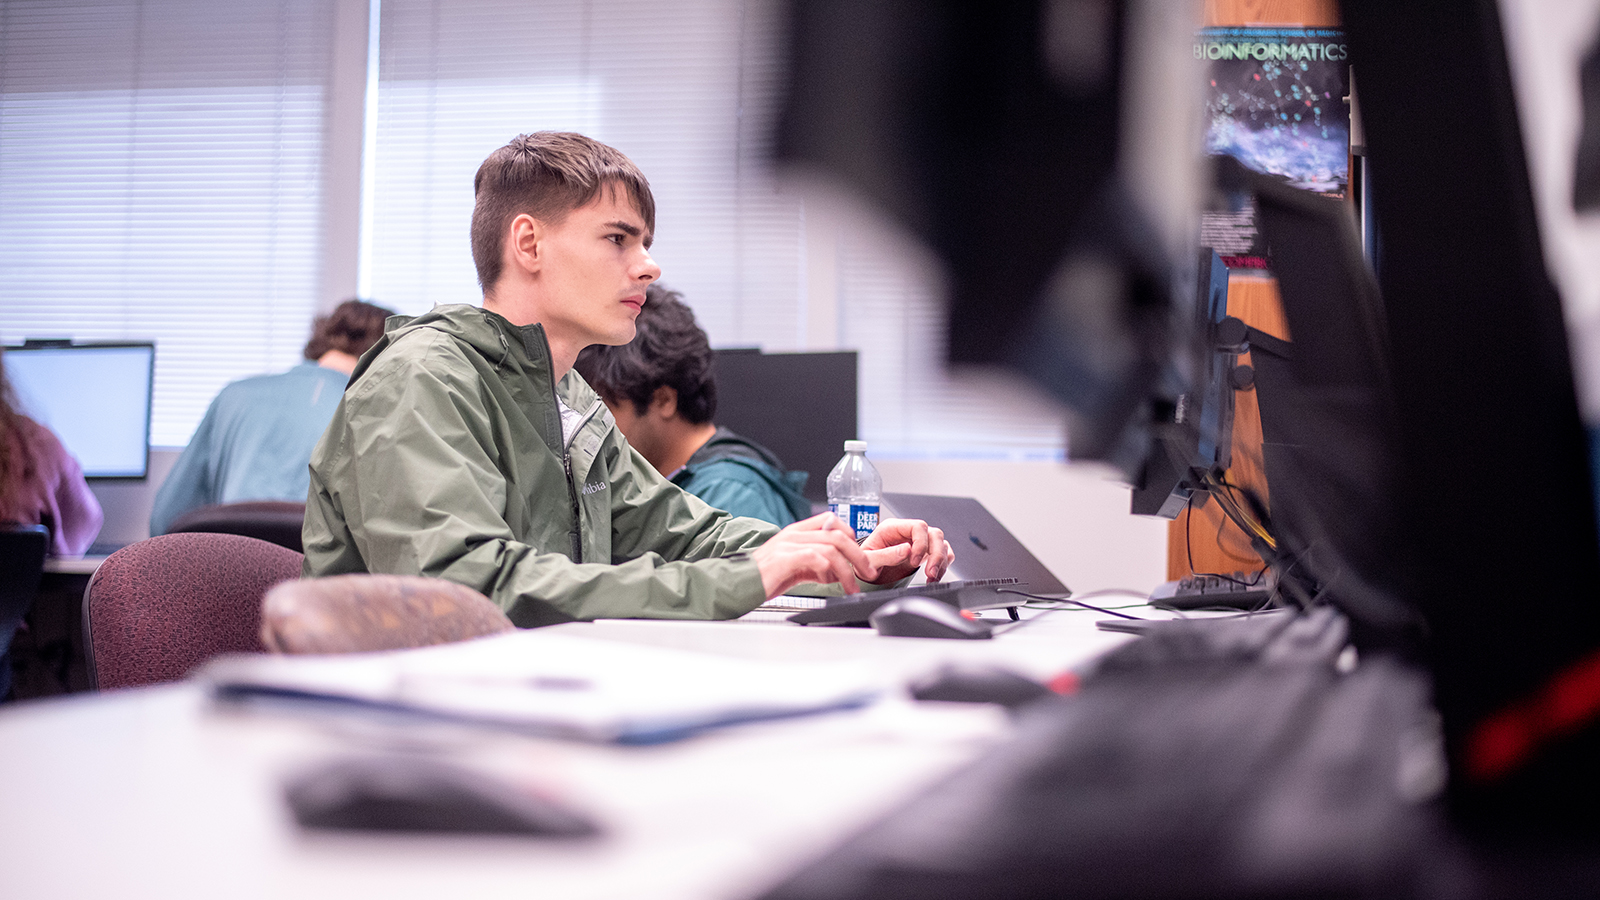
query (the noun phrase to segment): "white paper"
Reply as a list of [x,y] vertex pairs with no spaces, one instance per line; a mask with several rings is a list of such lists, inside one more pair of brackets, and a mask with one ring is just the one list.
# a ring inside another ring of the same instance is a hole
[[863,705],[890,688],[871,668],[856,663],[792,664],[766,663],[548,633],[535,630],[416,650],[325,656],[248,655],[219,658],[196,674],[220,700],[247,700],[276,697],[361,711],[384,710],[587,740],[645,743],[676,739],[706,728]]

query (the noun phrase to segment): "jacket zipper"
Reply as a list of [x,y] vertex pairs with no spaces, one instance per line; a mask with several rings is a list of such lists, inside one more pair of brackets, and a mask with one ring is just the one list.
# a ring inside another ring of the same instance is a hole
[[[563,447],[562,452],[563,464],[572,500],[575,529],[573,536],[574,558],[577,562],[582,562],[580,502],[575,479],[571,464],[570,444],[563,434]],[[574,428],[574,440],[598,410],[603,407],[603,402],[596,400]],[[557,398],[558,408],[559,415],[559,398]]]
[[571,535],[574,562],[582,563],[581,518],[580,505],[573,477],[570,454],[565,446],[563,446],[562,457],[563,465],[571,499],[573,520],[573,529]]
[[573,560],[577,563],[583,563],[580,502],[573,475],[569,446],[565,439],[564,431],[561,427],[560,400],[556,390],[553,368],[553,358],[546,338],[541,333],[541,339],[545,344],[545,358],[548,362],[547,373],[550,395],[555,404],[556,418],[556,431],[559,441],[564,474],[568,488],[572,517],[572,529],[570,533]]

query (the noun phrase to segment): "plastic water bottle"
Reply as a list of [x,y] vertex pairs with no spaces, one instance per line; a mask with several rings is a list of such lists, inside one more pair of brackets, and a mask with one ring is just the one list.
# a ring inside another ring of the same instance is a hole
[[876,529],[879,519],[882,489],[881,475],[865,455],[867,445],[865,441],[849,440],[844,442],[845,454],[832,470],[826,480],[827,494],[830,510],[852,528],[858,541],[863,540]]

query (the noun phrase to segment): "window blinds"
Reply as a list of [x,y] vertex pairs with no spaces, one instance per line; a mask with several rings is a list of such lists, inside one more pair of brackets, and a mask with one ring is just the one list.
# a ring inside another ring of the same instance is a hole
[[[579,130],[624,150],[647,172],[658,200],[657,256],[668,285],[683,291],[715,345],[785,350],[848,348],[861,352],[861,434],[884,456],[1052,457],[1061,453],[1060,414],[1000,383],[952,379],[942,368],[943,326],[935,267],[869,218],[819,215],[800,194],[781,190],[767,160],[770,129],[781,99],[782,15],[773,0],[718,0],[665,4],[633,0],[383,0],[379,12],[376,115],[366,153],[372,186],[364,279],[376,301],[413,314],[440,302],[479,302],[468,237],[472,177],[483,157],[518,133],[542,129]],[[37,336],[158,341],[154,442],[184,444],[214,393],[229,380],[294,364],[321,298],[316,295],[334,0],[280,0],[227,5],[201,0],[0,0],[0,342]]]
[[371,271],[372,295],[408,312],[422,312],[435,303],[480,301],[468,240],[474,173],[484,157],[519,133],[546,130],[579,131],[623,150],[645,171],[657,199],[658,217],[654,254],[664,270],[663,282],[684,292],[715,342],[794,349],[800,340],[800,201],[777,195],[766,172],[762,144],[773,101],[772,9],[759,16],[736,1],[687,4],[548,2],[536,4],[441,0],[385,0],[382,7]]
[[330,52],[331,3],[320,0],[224,4],[201,0],[101,0],[84,2],[0,0],[0,342],[16,343],[27,337],[72,337],[79,340],[155,339],[158,350],[151,440],[158,445],[185,443],[213,395],[228,381],[247,375],[286,368],[298,359],[316,303],[323,95]]
[[[577,130],[617,147],[634,159],[650,180],[659,205],[655,253],[666,285],[682,291],[716,346],[759,346],[769,351],[821,349],[808,335],[809,298],[805,200],[779,190],[768,162],[768,137],[781,100],[781,15],[775,2],[730,0],[667,5],[639,0],[547,0],[538,4],[485,0],[382,0],[375,171],[370,281],[374,298],[414,314],[442,302],[479,302],[468,237],[473,175],[485,156],[517,134],[538,130]],[[999,382],[954,380],[942,370],[943,320],[935,279],[868,222],[846,222],[821,243],[836,259],[837,347],[861,351],[861,428],[877,454],[907,456],[1058,457],[1063,443],[1060,412]]]

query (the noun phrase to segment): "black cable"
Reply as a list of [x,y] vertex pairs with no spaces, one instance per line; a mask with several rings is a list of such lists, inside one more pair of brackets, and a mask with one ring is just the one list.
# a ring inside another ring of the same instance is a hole
[[1122,595],[1139,598],[1145,602],[1135,605],[1148,605],[1148,592],[1138,590],[1130,588],[1105,588],[1073,595],[1080,599],[1084,599],[1102,596]]
[[[1192,505],[1193,493],[1186,500],[1184,526],[1184,539],[1188,569],[1192,577],[1216,577],[1246,587],[1253,587],[1259,585],[1267,569],[1266,565],[1255,573],[1253,579],[1247,582],[1223,573],[1215,572],[1196,572],[1192,551],[1192,520],[1194,515]],[[1221,547],[1221,535],[1224,521],[1229,519],[1225,511],[1224,520],[1219,520],[1217,542]],[[1219,478],[1219,483],[1225,484]]]
[[[1020,608],[1038,611],[1090,611],[1081,606],[1076,606],[1067,601],[1057,601],[1044,602],[1036,601],[1029,601],[1022,604]],[[1149,608],[1148,602],[1120,606],[1104,607],[1109,610],[1116,610],[1140,608]]]
[[1070,598],[1048,597],[1005,588],[997,588],[995,592],[1015,594],[1036,600],[1067,603],[1105,614],[1127,619],[1146,621],[1144,618],[1123,613],[1110,609],[1100,607]]
[[1192,508],[1193,492],[1186,498],[1185,513],[1185,546],[1188,570],[1192,574],[1195,569],[1192,551],[1192,520],[1193,512]]

